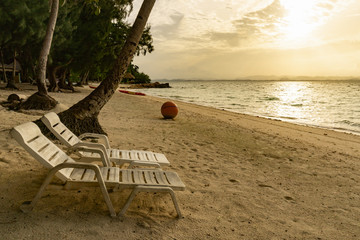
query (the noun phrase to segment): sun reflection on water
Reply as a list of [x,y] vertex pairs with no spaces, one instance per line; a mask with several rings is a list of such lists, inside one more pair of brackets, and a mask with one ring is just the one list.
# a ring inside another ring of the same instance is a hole
[[309,117],[310,112],[309,111],[310,106],[309,103],[310,98],[312,98],[314,94],[309,86],[308,82],[276,82],[273,86],[272,93],[282,104],[271,104],[267,105],[268,110],[272,115],[290,119],[301,119]]
[[166,89],[158,89],[154,88],[146,89],[142,89],[142,92],[152,95],[184,101],[217,108],[220,109],[276,119],[301,124],[324,127],[334,129],[354,131],[360,135],[360,105],[359,101],[360,85],[360,81],[249,81],[183,81],[180,80],[171,82],[172,88]]

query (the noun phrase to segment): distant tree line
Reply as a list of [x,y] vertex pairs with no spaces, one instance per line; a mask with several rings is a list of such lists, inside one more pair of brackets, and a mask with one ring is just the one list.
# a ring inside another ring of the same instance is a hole
[[[46,70],[49,83],[48,91],[57,91],[61,88],[72,89],[73,83],[84,84],[89,80],[102,81],[111,70],[116,59],[125,42],[131,27],[125,20],[132,8],[132,0],[69,0],[59,8],[56,26],[52,42]],[[0,38],[1,68],[6,63],[15,62],[15,58],[22,68],[22,81],[29,82],[35,82],[39,54],[44,38],[49,16],[49,6],[48,1],[18,0],[0,0],[0,27],[1,31]],[[150,27],[145,27],[136,52],[137,55],[150,53],[154,50]],[[127,71],[135,77],[131,82],[138,83],[145,83],[150,82],[149,76],[140,72],[138,66],[131,63]],[[6,76],[3,70],[3,76],[0,77],[8,82],[8,87],[15,87],[14,76]]]

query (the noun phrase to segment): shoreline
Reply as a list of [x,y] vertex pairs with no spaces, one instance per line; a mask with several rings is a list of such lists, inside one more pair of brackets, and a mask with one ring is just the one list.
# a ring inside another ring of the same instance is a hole
[[[174,100],[179,108],[179,115],[173,120],[164,120],[159,110],[166,99],[150,96],[139,96],[116,93],[100,112],[99,121],[109,136],[113,148],[146,150],[164,153],[172,164],[165,170],[176,171],[186,186],[186,191],[176,193],[184,218],[180,220],[173,218],[176,214],[169,196],[162,194],[138,194],[124,218],[111,219],[99,190],[64,191],[55,186],[49,188],[32,213],[24,214],[19,211],[20,202],[32,199],[48,171],[19,146],[7,133],[10,128],[24,122],[39,119],[43,113],[39,110],[26,113],[12,112],[0,107],[0,115],[2,122],[0,129],[0,165],[2,172],[0,176],[1,204],[4,208],[0,213],[0,231],[6,239],[44,239],[54,237],[66,239],[94,239],[105,238],[144,239],[336,239],[358,239],[360,232],[359,202],[360,136],[331,130],[305,126],[217,109]],[[91,89],[80,89],[81,93],[50,93],[56,100],[69,107],[86,96]],[[126,202],[129,192],[111,192],[110,196],[117,211]],[[7,92],[0,89],[0,99],[4,99]]]
[[[342,128],[333,128],[314,124],[310,124],[298,122],[287,121],[283,118],[280,118],[268,116],[258,115],[249,113],[245,113],[229,110],[230,109],[212,107],[212,106],[203,105],[193,102],[186,101],[173,99],[171,98],[156,96],[146,94],[146,96],[151,97],[167,100],[177,102],[186,103],[190,104],[209,108],[238,114],[243,115],[255,117],[263,118],[268,120],[279,121],[292,124],[306,127],[323,129],[342,133],[351,134],[356,136],[360,136],[360,131],[358,131]],[[134,89],[132,90],[136,90],[138,89]],[[122,89],[121,87],[118,88]]]
[[280,120],[297,124],[321,127],[338,131],[350,132],[359,135],[360,131],[359,118],[360,114],[356,111],[358,104],[357,104],[355,91],[344,94],[352,89],[356,90],[360,85],[356,83],[344,83],[343,81],[332,84],[326,85],[320,82],[292,83],[290,82],[284,83],[277,81],[272,83],[268,81],[264,84],[255,82],[243,83],[225,83],[220,81],[210,82],[202,84],[200,80],[190,83],[182,82],[172,83],[173,89],[168,91],[154,90],[146,90],[143,92],[151,95],[174,99],[227,110],[257,116]]

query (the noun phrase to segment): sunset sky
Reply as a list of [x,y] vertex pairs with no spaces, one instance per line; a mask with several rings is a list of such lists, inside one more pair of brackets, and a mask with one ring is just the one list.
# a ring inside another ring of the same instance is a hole
[[[360,76],[360,1],[352,0],[157,0],[149,20],[154,41],[155,51],[143,57],[136,57],[134,63],[140,66],[140,70],[148,74],[153,79],[234,79],[256,75],[299,76]],[[129,21],[133,20],[143,0],[134,0],[134,13],[129,17]]]

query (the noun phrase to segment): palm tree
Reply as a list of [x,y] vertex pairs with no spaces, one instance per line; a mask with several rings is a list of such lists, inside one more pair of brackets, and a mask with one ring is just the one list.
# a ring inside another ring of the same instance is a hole
[[59,114],[62,121],[76,134],[87,132],[105,133],[104,132],[99,123],[98,116],[101,110],[113,95],[122,79],[136,52],[136,49],[145,27],[149,16],[156,0],[144,0],[135,21],[124,45],[117,58],[112,70],[96,89],[83,99],[67,110]]
[[46,69],[48,57],[50,50],[54,32],[56,24],[59,6],[59,0],[51,0],[50,5],[51,8],[49,20],[45,36],[40,53],[37,71],[37,76],[36,83],[37,81],[38,92],[30,96],[25,102],[21,104],[20,108],[27,109],[38,109],[49,110],[55,107],[57,101],[48,95],[48,91],[47,90],[45,81],[46,77]]

